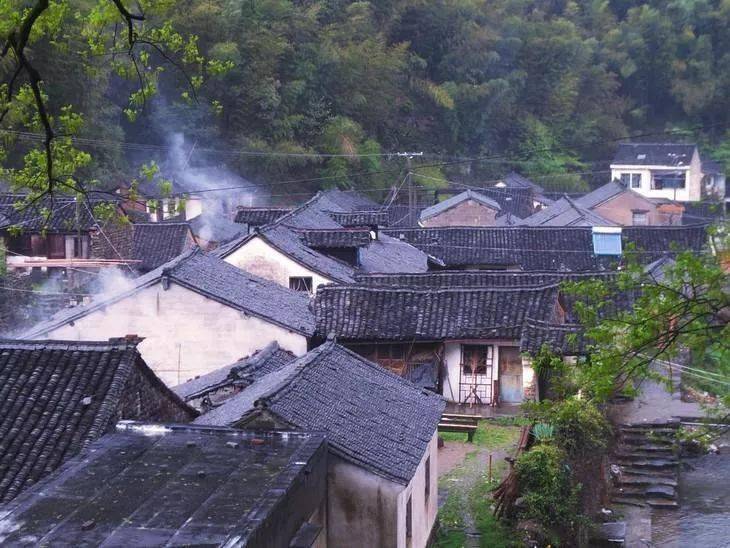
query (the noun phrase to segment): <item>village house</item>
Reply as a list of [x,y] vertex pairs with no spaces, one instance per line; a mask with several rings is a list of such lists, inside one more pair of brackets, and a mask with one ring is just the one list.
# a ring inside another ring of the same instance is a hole
[[219,368],[276,341],[284,348],[299,356],[307,352],[307,340],[314,332],[314,323],[307,294],[290,290],[248,273],[194,248],[160,267],[131,281],[117,293],[100,295],[86,305],[68,309],[26,331],[22,339],[50,338],[74,340],[96,340],[122,334],[134,334],[142,338],[139,349],[148,365],[169,385],[175,385]]
[[269,207],[249,207],[239,206],[234,219],[235,223],[243,225],[244,232],[249,234],[258,228],[274,222],[291,211],[293,208]]
[[534,227],[526,226],[481,228],[477,227],[409,228],[387,229],[386,233],[420,249],[445,265],[439,267],[436,260],[429,260],[430,268],[508,270],[589,272],[614,269],[621,264],[624,250],[630,243],[639,250],[641,261],[647,264],[663,256],[673,255],[677,249],[701,250],[707,243],[707,229],[705,225],[687,226],[571,226],[563,227],[541,226]]
[[438,392],[451,402],[467,404],[491,405],[537,399],[534,371],[528,358],[522,356],[520,345],[523,327],[528,320],[554,324],[564,324],[565,312],[558,298],[558,285],[554,283],[539,285],[514,282],[489,286],[409,287],[399,286],[326,286],[319,288],[314,303],[318,336],[335,336],[341,343],[361,355],[400,375]]
[[476,191],[468,190],[446,199],[421,211],[419,225],[426,227],[461,226],[494,226],[501,208],[497,202]]
[[649,198],[621,183],[612,181],[575,200],[575,202],[619,226],[676,225],[681,225],[685,206],[681,203],[665,198]]
[[[187,405],[162,382],[146,364],[138,349],[139,339],[112,339],[102,342],[0,340],[0,459],[0,502],[6,503],[45,477],[113,428],[117,421],[122,419],[173,422],[188,422],[197,416],[197,412]],[[0,524],[0,545],[3,536]]]
[[327,486],[327,443],[322,435],[302,432],[247,432],[229,429],[121,421],[113,432],[98,440],[41,484],[31,488],[2,509],[0,524],[0,544],[7,546],[175,546],[303,548],[323,548],[327,546],[325,535]]
[[1,194],[0,199],[0,235],[4,239],[7,252],[6,260],[8,268],[26,270],[41,269],[48,274],[52,270],[75,264],[83,264],[90,256],[90,233],[96,225],[94,218],[85,203],[78,203],[70,196],[60,197],[52,204],[50,199],[44,199],[33,205],[19,209],[15,206],[23,201],[24,196],[16,194]]
[[566,226],[615,226],[615,222],[584,206],[579,201],[565,195],[553,203],[523,220],[516,223],[523,226],[550,226],[555,227]]
[[[429,255],[406,243],[383,234],[379,226],[352,226],[370,220],[380,220],[380,206],[357,193],[332,190],[320,193],[298,208],[280,217],[275,221],[256,229],[250,234],[219,248],[215,254],[233,265],[286,287],[311,293],[320,285],[332,283],[352,283],[355,271],[409,272],[427,271]],[[335,219],[339,219],[350,226],[345,226]]]
[[331,546],[426,547],[433,531],[438,506],[437,459],[437,427],[446,403],[438,395],[421,389],[329,340],[305,355],[274,370],[196,420],[196,424],[211,426],[231,426],[248,429],[291,429],[317,431],[326,434],[329,448],[327,498],[327,544]]
[[493,184],[494,188],[505,189],[508,191],[525,191],[530,195],[532,202],[533,210],[538,210],[551,204],[553,200],[548,197],[544,188],[533,181],[515,172],[511,172]]
[[172,390],[190,405],[199,410],[207,411],[254,383],[262,377],[279,369],[297,358],[294,354],[281,348],[275,340],[263,348],[244,358],[207,374],[198,376],[172,388]]
[[705,173],[699,151],[695,144],[662,143],[621,143],[610,166],[612,180],[619,181],[625,186],[645,196],[652,198],[663,198],[675,201],[700,201],[706,196],[716,194],[720,180],[717,165],[706,163],[709,173]]
[[91,258],[105,260],[126,260],[129,270],[140,274],[149,272],[196,246],[197,242],[187,222],[137,223],[126,223],[113,220],[103,227],[98,227],[90,232]]

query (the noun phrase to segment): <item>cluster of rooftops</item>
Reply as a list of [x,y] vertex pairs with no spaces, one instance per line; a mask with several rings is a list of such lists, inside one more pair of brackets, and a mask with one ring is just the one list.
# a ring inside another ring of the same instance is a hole
[[[338,458],[397,485],[408,487],[428,450],[446,403],[439,393],[418,386],[355,352],[358,343],[443,343],[447,341],[509,341],[527,356],[546,345],[565,356],[587,352],[571,299],[562,290],[563,282],[616,275],[628,253],[634,253],[653,277],[681,250],[700,251],[707,245],[707,224],[619,227],[592,208],[626,189],[614,182],[580,198],[548,199],[540,187],[515,174],[507,185],[480,192],[469,190],[421,211],[419,221],[432,219],[465,202],[483,205],[497,212],[494,226],[419,226],[395,204],[379,204],[355,191],[325,190],[297,208],[242,208],[215,228],[209,221],[136,223],[119,232],[98,225],[90,212],[85,222],[104,237],[91,242],[102,252],[106,246],[131,258],[138,275],[122,288],[64,310],[24,331],[14,340],[0,341],[0,504],[0,543],[192,544],[265,543],[280,534],[294,539],[309,517],[292,514],[285,501],[303,489],[315,490],[313,471]],[[174,286],[307,341],[302,353],[263,335],[258,350],[171,387],[159,379],[138,348],[147,334],[110,333],[105,342],[48,340],[53,334],[138,297],[150,287],[165,291]],[[203,229],[226,235],[209,238],[218,245],[202,249],[196,235]],[[630,306],[632,295],[626,295],[616,306]],[[517,213],[528,206],[534,211],[521,219]],[[13,214],[0,203],[8,224]],[[247,485],[246,496],[240,496],[241,480]]]

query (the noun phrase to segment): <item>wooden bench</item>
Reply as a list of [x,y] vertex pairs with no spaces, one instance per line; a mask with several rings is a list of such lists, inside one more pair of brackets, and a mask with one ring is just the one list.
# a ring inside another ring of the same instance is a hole
[[473,442],[473,438],[478,426],[479,417],[472,415],[444,414],[438,426],[438,432],[447,432],[466,433],[468,442]]

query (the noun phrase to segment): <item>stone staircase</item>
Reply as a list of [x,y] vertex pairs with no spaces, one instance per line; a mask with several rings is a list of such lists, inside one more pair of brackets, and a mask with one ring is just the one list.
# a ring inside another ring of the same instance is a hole
[[677,508],[678,446],[676,438],[679,421],[666,421],[664,422],[625,424],[619,426],[619,441],[611,459],[611,472],[613,479],[612,502],[637,506],[648,506],[656,508]]

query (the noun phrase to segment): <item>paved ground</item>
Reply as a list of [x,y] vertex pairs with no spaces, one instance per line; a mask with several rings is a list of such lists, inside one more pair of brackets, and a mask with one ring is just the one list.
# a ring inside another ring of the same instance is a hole
[[476,415],[485,418],[510,417],[522,414],[520,404],[503,404],[496,407],[485,405],[479,405],[461,404],[453,402],[447,402],[445,413]]
[[651,422],[667,420],[673,417],[703,417],[704,413],[700,405],[696,403],[682,402],[678,393],[672,394],[668,392],[666,385],[653,381],[647,380],[642,384],[640,396],[629,402],[612,405],[609,414],[612,420],[617,423]]

